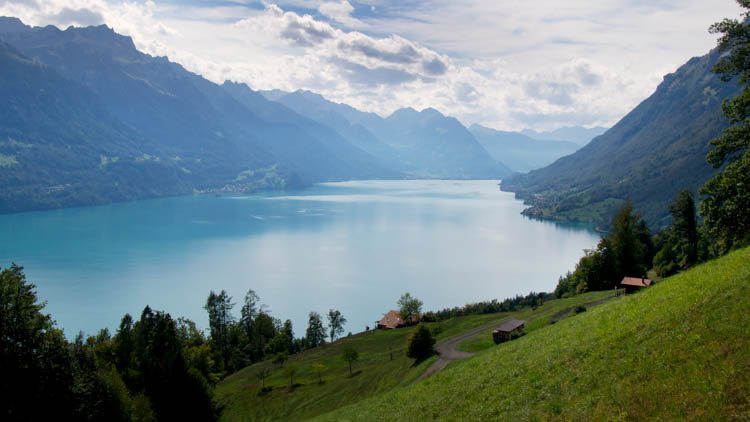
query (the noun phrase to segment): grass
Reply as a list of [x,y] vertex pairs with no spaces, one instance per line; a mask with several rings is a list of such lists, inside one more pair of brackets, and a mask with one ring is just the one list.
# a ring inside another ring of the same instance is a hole
[[643,291],[593,308],[588,311],[532,331],[520,339],[485,350],[472,358],[454,363],[444,371],[413,386],[400,388],[320,416],[321,421],[390,420],[604,420],[725,420],[748,421],[750,415],[750,248],[745,248],[665,280]]
[[[268,361],[252,365],[232,375],[221,382],[216,389],[217,400],[224,409],[222,415],[222,421],[273,420],[302,420],[350,404],[364,398],[413,382],[437,358],[433,357],[416,366],[405,355],[406,338],[413,331],[413,327],[394,330],[369,332],[346,337],[324,346],[291,356],[285,365],[298,365],[299,371],[294,378],[295,387],[289,390],[289,378],[284,376],[284,370]],[[427,324],[433,328],[439,325],[442,331],[437,339],[444,339],[479,326],[504,318],[506,313],[455,318],[439,323]],[[340,358],[344,350],[350,346],[359,352],[359,360],[353,364],[354,376],[349,376],[348,364]],[[265,381],[265,387],[271,387],[271,391],[259,395],[262,383],[256,376],[264,367],[272,370],[271,374]],[[323,383],[319,384],[317,375],[312,366],[316,363],[321,363],[328,368],[322,375]]]
[[[436,360],[434,356],[416,366],[405,355],[406,339],[414,328],[404,328],[396,330],[362,333],[341,339],[331,344],[292,356],[286,365],[293,364],[300,369],[294,377],[295,388],[289,389],[289,378],[284,376],[284,368],[279,368],[269,362],[258,363],[233,374],[218,385],[216,391],[219,402],[224,408],[222,421],[275,420],[301,420],[325,413],[369,397],[387,392],[395,388],[408,386]],[[504,320],[511,317],[529,319],[526,330],[533,330],[548,323],[549,318],[562,310],[571,308],[577,304],[590,302],[611,296],[612,292],[592,292],[572,298],[548,301],[535,310],[526,309],[519,312],[466,316],[426,325],[432,329],[439,327],[438,342],[470,330]],[[360,353],[359,361],[353,365],[354,376],[349,377],[348,364],[341,359],[344,349],[352,347]],[[491,332],[486,332],[476,337],[472,351],[485,349],[495,345],[491,339]],[[260,394],[261,382],[257,375],[264,367],[272,370],[271,374],[265,381],[265,387],[272,387],[268,393]],[[322,363],[328,368],[323,374],[323,384],[318,383],[318,377],[312,365],[316,363]]]
[[[613,298],[613,291],[603,291],[601,292],[592,292],[579,295],[569,298],[555,300],[546,302],[535,310],[528,309],[514,314],[512,318],[522,319],[527,321],[524,327],[524,332],[528,334],[538,329],[543,328],[549,325],[553,319],[557,321],[561,319],[575,315],[573,310],[575,306]],[[492,338],[492,327],[463,342],[459,346],[459,350],[476,353],[496,346]]]

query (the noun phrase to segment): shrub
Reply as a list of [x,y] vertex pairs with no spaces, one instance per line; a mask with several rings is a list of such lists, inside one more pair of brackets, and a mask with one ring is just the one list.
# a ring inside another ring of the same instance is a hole
[[435,340],[430,331],[425,325],[419,324],[412,334],[407,338],[407,356],[420,361],[430,356],[434,352],[433,347],[435,343]]

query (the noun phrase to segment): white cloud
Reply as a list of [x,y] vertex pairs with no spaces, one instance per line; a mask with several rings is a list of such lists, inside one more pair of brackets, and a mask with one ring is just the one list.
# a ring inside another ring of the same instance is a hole
[[[216,82],[228,79],[245,82],[257,89],[314,90],[333,100],[385,115],[401,107],[434,107],[469,124],[476,122],[501,129],[549,129],[564,125],[611,125],[651,93],[666,73],[671,72],[691,56],[705,54],[716,42],[705,30],[710,23],[740,11],[730,0],[719,3],[688,0],[676,3],[635,0],[569,1],[563,6],[554,0],[491,2],[477,0],[421,2],[372,2],[369,14],[354,16],[354,7],[346,1],[288,0],[280,6],[268,3],[264,10],[255,10],[236,3],[210,7],[168,3],[90,0],[0,1],[0,15],[19,16],[27,25],[86,25],[100,21],[133,38],[138,48],[152,55],[163,55]],[[318,13],[314,16],[283,10],[290,4]]]
[[326,2],[318,6],[318,11],[323,15],[350,28],[364,27],[366,25],[361,21],[352,17],[351,14],[354,10],[354,8],[347,0],[343,0],[339,2]]

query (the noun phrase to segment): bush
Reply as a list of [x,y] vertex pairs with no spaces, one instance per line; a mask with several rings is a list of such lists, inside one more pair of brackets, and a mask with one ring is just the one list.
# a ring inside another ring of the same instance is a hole
[[580,314],[578,313],[586,312],[587,308],[586,307],[582,305],[579,305],[574,308],[574,310],[575,314]]
[[429,329],[423,324],[419,324],[413,333],[407,338],[407,356],[416,360],[419,361],[423,360],[433,354],[433,347],[436,342]]
[[439,316],[434,312],[431,311],[424,314],[423,319],[424,322],[439,322],[440,320]]

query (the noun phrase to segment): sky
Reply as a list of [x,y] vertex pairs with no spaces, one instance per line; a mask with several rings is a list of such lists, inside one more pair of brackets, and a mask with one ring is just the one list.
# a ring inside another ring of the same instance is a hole
[[716,43],[716,36],[708,33],[709,25],[724,18],[740,18],[741,8],[732,0],[445,0],[423,1],[401,0],[326,1],[304,0],[256,1],[252,0],[0,0],[0,15],[19,17],[27,25],[83,26],[105,24],[122,34],[131,36],[139,50],[155,56],[165,56],[189,70],[220,84],[225,80],[247,83],[252,89],[310,90],[336,101],[385,116],[402,107],[424,108],[432,107],[469,125],[475,123],[503,130],[550,130],[565,126],[611,126],[652,93],[664,77],[692,57],[706,54]]

